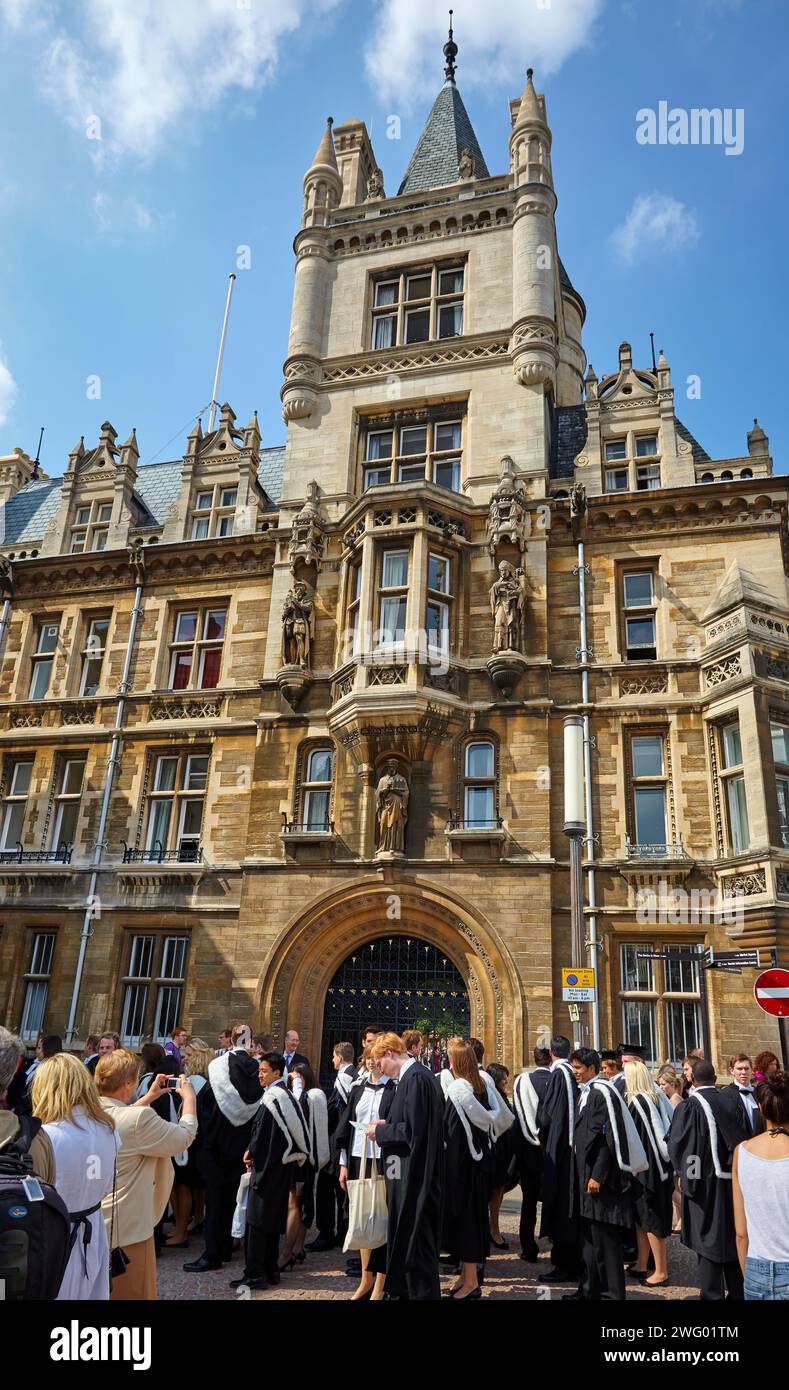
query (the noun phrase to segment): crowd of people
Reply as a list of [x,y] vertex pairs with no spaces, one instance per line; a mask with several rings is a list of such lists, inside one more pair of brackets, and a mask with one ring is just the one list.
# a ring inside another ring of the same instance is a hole
[[505,1193],[520,1188],[519,1257],[536,1266],[541,1238],[550,1241],[550,1267],[539,1283],[571,1286],[566,1300],[624,1300],[628,1283],[650,1289],[671,1287],[671,1234],[697,1255],[700,1299],[789,1300],[789,1076],[772,1053],[733,1056],[725,1085],[700,1051],[651,1073],[643,1046],[629,1042],[599,1053],[558,1036],[532,1054],[534,1065],[511,1080],[506,1066],[486,1062],[479,1040],[453,1037],[434,1047],[417,1029],[398,1034],[369,1025],[361,1041],[361,1056],[349,1040],[333,1048],[334,1084],[322,1089],[293,1029],[278,1048],[271,1036],[240,1025],[221,1031],[215,1047],[179,1026],[164,1046],[152,1042],[133,1053],[112,1033],[87,1039],[83,1059],[63,1050],[59,1037],[40,1038],[32,1063],[19,1039],[0,1027],[0,1181],[38,1184],[22,1212],[61,1221],[65,1237],[58,1270],[14,1269],[5,1297],[136,1300],[157,1298],[157,1257],[163,1248],[185,1250],[201,1235],[203,1250],[182,1265],[188,1275],[223,1269],[243,1247],[244,1268],[231,1288],[271,1289],[313,1253],[343,1247],[354,1301],[438,1299],[442,1272],[453,1280],[443,1296],[455,1302],[480,1300],[491,1250],[509,1248],[499,1223]]

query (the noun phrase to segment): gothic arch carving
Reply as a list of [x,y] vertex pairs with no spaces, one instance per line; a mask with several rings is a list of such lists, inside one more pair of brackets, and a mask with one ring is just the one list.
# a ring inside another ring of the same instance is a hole
[[[524,1023],[520,983],[511,955],[490,922],[461,896],[437,884],[415,878],[383,882],[379,877],[364,879],[323,896],[298,913],[278,937],[262,966],[257,996],[257,1017],[278,1040],[287,1027],[297,1027],[308,1052],[320,1046],[326,990],[335,972],[353,950],[378,937],[409,931],[439,947],[454,963],[466,983],[470,997],[472,1034],[483,1039],[488,1057],[520,1064],[524,1043]],[[399,899],[399,917],[386,916],[394,910],[394,898]]]

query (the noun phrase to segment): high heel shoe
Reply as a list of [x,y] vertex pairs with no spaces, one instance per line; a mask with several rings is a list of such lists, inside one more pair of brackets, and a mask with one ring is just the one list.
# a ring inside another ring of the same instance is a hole
[[491,1234],[490,1239],[490,1243],[497,1249],[501,1250],[509,1248],[508,1242],[503,1239],[500,1241],[496,1241]]
[[292,1271],[295,1261],[296,1263],[297,1256],[291,1256],[288,1260],[283,1263],[278,1265],[278,1269],[280,1273],[288,1272]]
[[293,1258],[297,1263],[302,1263],[306,1260],[306,1255],[304,1249],[296,1254]]

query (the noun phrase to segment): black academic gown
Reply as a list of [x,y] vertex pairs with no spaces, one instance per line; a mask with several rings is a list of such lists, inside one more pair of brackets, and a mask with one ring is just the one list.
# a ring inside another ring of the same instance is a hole
[[577,1181],[573,1153],[569,1142],[570,1106],[577,1108],[578,1086],[570,1070],[570,1102],[564,1077],[566,1068],[558,1064],[551,1072],[544,1096],[537,1113],[538,1130],[544,1156],[542,1187],[542,1206],[541,1235],[551,1237],[554,1243],[562,1247],[576,1247],[579,1237],[577,1201],[575,1191]]
[[388,1222],[386,1291],[395,1296],[416,1299],[437,1299],[441,1296],[438,1265],[444,1171],[443,1098],[439,1082],[425,1067],[412,1063],[397,1086],[387,1123],[378,1127],[377,1142],[381,1145],[387,1186]]
[[667,1238],[671,1233],[673,1222],[673,1202],[674,1180],[673,1166],[670,1158],[664,1158],[657,1143],[655,1130],[652,1124],[652,1109],[656,1108],[646,1096],[639,1095],[630,1102],[629,1110],[645,1151],[649,1166],[646,1172],[639,1174],[640,1192],[635,1201],[636,1222],[642,1229],[658,1238]]
[[[452,1101],[446,1099],[444,1115],[445,1173],[441,1247],[460,1262],[481,1265],[488,1258],[490,1237],[488,1204],[495,1163],[494,1152],[501,1140],[494,1145],[489,1133],[472,1126],[470,1135],[479,1159],[472,1158],[464,1126]],[[486,1088],[485,1093],[475,1097],[487,1111],[491,1108]]]
[[[285,1232],[289,1194],[294,1168],[299,1169],[299,1165],[282,1161],[289,1147],[288,1140],[266,1106],[261,1104],[254,1121],[248,1147],[253,1166],[248,1198],[247,1223],[267,1235],[278,1235]],[[309,1151],[309,1139],[302,1108],[292,1097],[283,1081],[273,1083],[287,1096],[301,1122],[304,1134],[304,1150]],[[300,1171],[304,1171],[305,1165],[300,1165]]]
[[[731,1179],[716,1177],[712,1153],[710,1132],[706,1116],[694,1095],[690,1095],[675,1111],[667,1141],[670,1156],[681,1184],[682,1243],[696,1252],[701,1258],[723,1265],[737,1260]],[[738,1120],[733,1116],[731,1107],[714,1087],[705,1087],[700,1091],[713,1113],[716,1125],[719,1162],[723,1172],[730,1173],[733,1150],[743,1137]]]
[[[343,1149],[349,1159],[349,1176],[357,1177],[356,1162],[351,1162],[353,1141],[356,1132],[351,1126],[356,1117],[358,1105],[366,1087],[378,1084],[382,1092],[378,1118],[388,1120],[397,1090],[393,1081],[386,1079],[380,1083],[361,1082],[354,1085],[351,1089],[347,1103],[337,1123],[334,1137],[338,1158]],[[383,1156],[377,1160],[379,1172],[383,1173]]]
[[[634,1198],[640,1187],[638,1179],[620,1169],[617,1159],[608,1106],[604,1094],[593,1083],[589,1089],[589,1098],[576,1117],[574,1145],[580,1215],[586,1220],[627,1229],[634,1224]],[[599,1193],[595,1194],[586,1191],[590,1178],[601,1184]]]

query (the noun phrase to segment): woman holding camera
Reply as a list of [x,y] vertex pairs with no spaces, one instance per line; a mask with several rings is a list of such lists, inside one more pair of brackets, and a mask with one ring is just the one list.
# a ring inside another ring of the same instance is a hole
[[[104,1218],[111,1251],[121,1248],[128,1262],[121,1274],[118,1256],[114,1262],[111,1300],[152,1300],[156,1298],[156,1273],[154,1229],[163,1215],[173,1184],[172,1158],[191,1146],[197,1131],[195,1091],[188,1077],[175,1078],[157,1074],[146,1095],[131,1103],[138,1082],[140,1058],[125,1049],[116,1049],[98,1062],[95,1077],[103,1106],[114,1121],[122,1146],[117,1157],[115,1191],[103,1201]],[[179,1122],[167,1123],[150,1106],[175,1081],[182,1104]]]

